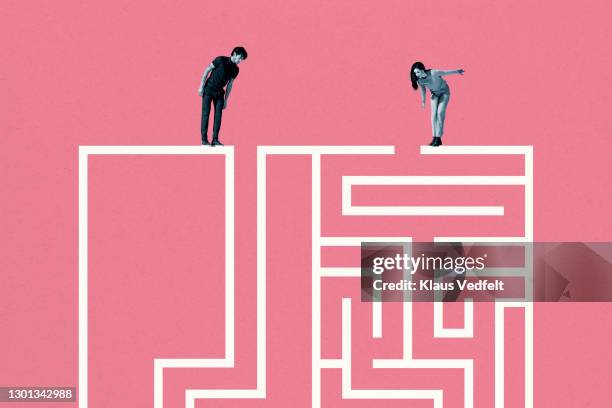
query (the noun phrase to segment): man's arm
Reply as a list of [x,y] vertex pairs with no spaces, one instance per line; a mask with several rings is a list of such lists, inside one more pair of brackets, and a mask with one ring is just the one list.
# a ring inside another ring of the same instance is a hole
[[206,68],[203,74],[201,81],[200,86],[198,90],[198,93],[201,97],[203,94],[203,90],[205,81],[210,72],[215,68],[214,64],[212,62]]
[[459,74],[463,75],[464,72],[466,72],[462,69],[459,69],[455,70],[432,70],[432,74],[440,77],[448,75]]
[[224,110],[227,106],[230,93],[231,92],[234,80],[235,79],[230,79],[227,85],[226,90],[223,109],[224,107]]

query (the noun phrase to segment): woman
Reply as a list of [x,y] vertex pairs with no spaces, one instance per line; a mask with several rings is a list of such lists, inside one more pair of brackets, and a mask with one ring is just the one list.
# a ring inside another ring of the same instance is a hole
[[442,77],[447,75],[458,74],[463,75],[464,69],[451,70],[443,71],[445,70],[426,69],[422,62],[415,62],[412,66],[410,74],[413,89],[417,90],[420,85],[422,108],[425,108],[425,103],[426,87],[431,91],[431,114],[433,138],[429,146],[437,146],[442,145],[442,139],[446,111],[450,97],[450,90],[448,85]]

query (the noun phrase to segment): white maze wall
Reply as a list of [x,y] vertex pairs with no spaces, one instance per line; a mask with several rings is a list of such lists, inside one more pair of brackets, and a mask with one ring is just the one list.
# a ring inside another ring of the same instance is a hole
[[[333,268],[321,266],[321,248],[329,246],[360,246],[361,242],[411,242],[411,237],[321,236],[321,157],[328,155],[395,155],[394,146],[259,146],[257,150],[257,332],[257,386],[253,389],[189,389],[185,391],[186,408],[193,408],[197,399],[266,399],[266,393],[266,162],[269,155],[310,155],[312,165],[312,408],[321,407],[321,374],[323,369],[339,369],[342,373],[342,399],[431,399],[435,408],[443,407],[443,390],[393,389],[353,389],[351,379],[351,298],[342,299],[342,353],[339,359],[321,359],[321,281],[327,277],[358,277],[360,268]],[[234,147],[204,148],[200,146],[81,146],[79,151],[79,407],[88,408],[88,320],[87,307],[88,161],[89,155],[223,155],[225,159],[225,223],[226,235],[225,281],[225,357],[218,359],[154,359],[154,408],[163,408],[164,368],[234,368]],[[422,146],[420,152],[424,155],[519,155],[524,157],[524,176],[344,176],[342,182],[342,214],[376,216],[401,215],[503,215],[504,208],[496,206],[417,206],[374,207],[352,206],[350,189],[355,185],[518,185],[524,187],[524,237],[434,237],[435,241],[452,242],[533,242],[533,151],[531,146],[454,146],[430,147]],[[525,360],[525,408],[533,408],[533,303],[516,301],[495,303],[495,408],[504,407],[504,310],[508,308],[524,308]],[[373,359],[372,368],[398,368],[463,369],[464,385],[464,407],[474,407],[473,359],[419,359],[412,356],[412,304],[404,301],[402,323],[402,357],[397,359]],[[434,303],[434,338],[473,338],[473,303],[464,302],[464,328],[444,328],[442,303]],[[372,337],[382,337],[382,303],[373,302]]]

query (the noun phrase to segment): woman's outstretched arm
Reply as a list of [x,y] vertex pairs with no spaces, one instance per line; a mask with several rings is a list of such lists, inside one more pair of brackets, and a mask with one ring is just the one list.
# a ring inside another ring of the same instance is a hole
[[455,70],[432,70],[432,74],[438,76],[443,76],[457,74],[463,75],[464,72],[466,72],[462,69],[459,69]]

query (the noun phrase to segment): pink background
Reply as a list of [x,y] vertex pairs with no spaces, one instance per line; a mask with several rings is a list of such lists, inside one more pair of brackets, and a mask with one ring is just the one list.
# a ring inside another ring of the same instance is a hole
[[[221,141],[236,146],[236,369],[201,372],[167,370],[166,407],[181,407],[184,388],[254,388],[255,220],[255,154],[257,145],[396,145],[397,157],[323,161],[324,234],[373,233],[430,237],[448,224],[443,219],[428,219],[423,226],[405,218],[356,219],[338,216],[340,175],[347,174],[515,174],[522,164],[511,158],[477,161],[418,157],[418,146],[430,140],[429,111],[422,111],[408,80],[408,69],[415,60],[443,69],[465,68],[467,74],[449,78],[452,95],[447,116],[446,144],[534,145],[535,157],[535,238],[541,241],[610,241],[610,105],[609,4],[603,1],[487,2],[289,2],[85,2],[3,1],[0,6],[2,114],[0,252],[0,386],[77,386],[77,151],[79,145],[198,145],[201,102],[196,93],[203,68],[217,55],[225,55],[238,43],[249,50],[223,118]],[[90,406],[152,406],[152,357],[223,357],[223,166],[221,158],[90,158]],[[268,379],[269,401],[242,403],[260,406],[309,406],[310,363],[310,166],[307,158],[270,158],[269,246]],[[537,304],[535,319],[535,407],[608,407],[612,397],[610,304]],[[477,407],[492,407],[491,312],[486,305],[477,311],[476,339],[430,342],[431,322],[415,321],[415,354],[475,358]],[[366,357],[397,354],[400,339],[391,332],[378,342],[368,337],[368,307],[357,303],[353,285],[324,285],[324,306],[338,313],[340,295],[353,296],[353,313],[363,313],[365,323],[354,325],[355,386],[400,385],[416,381],[409,373],[379,373],[375,379],[365,367]],[[489,234],[520,234],[520,195],[506,189],[497,197],[512,212],[481,227]],[[455,370],[416,374],[423,385],[445,387],[445,406],[462,406],[461,379]],[[338,402],[339,371],[327,370],[323,376],[325,405],[363,405],[367,402]],[[448,226],[448,233],[468,235],[476,220],[464,219]],[[323,352],[335,356],[338,333],[332,332]],[[339,329],[339,316],[330,311],[325,327]],[[507,338],[509,352],[521,355],[519,340]],[[389,192],[384,204],[403,202],[401,193]],[[509,397],[507,406],[520,406],[520,389]],[[520,317],[512,310],[506,318],[520,327]],[[214,401],[215,406],[236,406],[234,401]],[[398,317],[393,304],[384,319]],[[355,198],[370,203],[366,193]],[[455,201],[440,195],[443,204]]]

